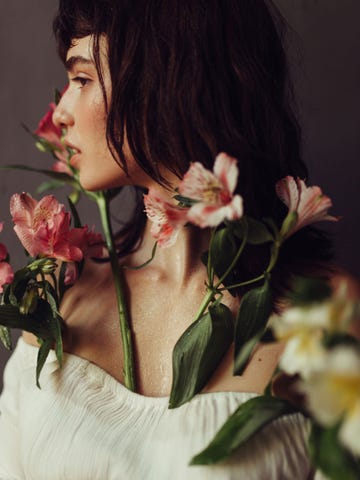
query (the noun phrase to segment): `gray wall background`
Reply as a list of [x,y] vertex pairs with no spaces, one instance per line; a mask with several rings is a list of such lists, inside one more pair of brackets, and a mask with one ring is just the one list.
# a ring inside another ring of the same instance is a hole
[[[360,0],[275,0],[293,29],[289,46],[304,136],[304,155],[311,172],[310,183],[319,184],[334,202],[333,214],[342,215],[341,223],[327,226],[334,238],[338,263],[357,276],[360,274],[360,256],[358,252],[360,237],[358,200],[360,173],[359,163],[360,159],[360,36],[358,22],[360,15]],[[32,140],[19,125],[23,122],[33,130],[47,108],[55,87],[61,88],[66,83],[62,66],[56,56],[51,29],[51,23],[57,4],[57,0],[16,0],[12,2],[1,0],[0,9],[0,63],[1,67],[0,110],[0,165],[21,163],[41,167],[49,166],[49,158],[34,148]],[[6,243],[10,250],[13,266],[20,267],[24,261],[21,248],[14,236],[8,211],[8,202],[12,193],[24,191],[33,192],[41,179],[37,174],[25,174],[20,172],[0,171],[0,221],[6,222],[0,241]],[[0,369],[9,356],[0,344]],[[94,213],[90,212],[86,223],[94,223]]]

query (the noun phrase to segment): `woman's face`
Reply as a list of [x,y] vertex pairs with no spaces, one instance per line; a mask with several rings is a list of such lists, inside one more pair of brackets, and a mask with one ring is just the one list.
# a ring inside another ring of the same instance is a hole
[[[146,179],[144,174],[131,156],[127,144],[124,145],[124,152],[128,162],[130,178],[126,176],[124,171],[114,159],[108,147],[106,137],[106,110],[103,95],[92,52],[92,36],[76,39],[67,54],[66,65],[69,81],[69,85],[58,104],[53,116],[53,121],[58,127],[65,128],[66,132],[64,142],[76,152],[71,159],[72,166],[78,169],[81,184],[85,189],[96,190],[131,184],[146,185]],[[107,56],[107,42],[105,37],[100,38],[100,58],[105,89],[108,101],[111,95],[111,82]]]

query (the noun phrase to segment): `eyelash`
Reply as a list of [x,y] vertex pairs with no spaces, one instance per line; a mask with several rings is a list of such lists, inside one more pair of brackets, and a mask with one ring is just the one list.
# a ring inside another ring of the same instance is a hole
[[70,80],[73,82],[80,84],[80,87],[78,88],[82,88],[86,86],[90,81],[90,79],[78,76],[74,77]]

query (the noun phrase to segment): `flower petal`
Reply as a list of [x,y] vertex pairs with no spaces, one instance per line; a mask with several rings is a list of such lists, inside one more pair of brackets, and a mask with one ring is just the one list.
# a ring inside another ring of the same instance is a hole
[[70,262],[66,264],[66,266],[64,280],[64,284],[68,286],[73,285],[77,279],[78,277],[78,269],[76,263]]
[[213,173],[208,170],[199,162],[194,162],[190,167],[179,186],[179,190],[180,194],[191,199],[201,201],[208,201],[211,196],[211,192],[214,191],[220,192],[223,188],[218,178]]
[[214,174],[220,181],[223,186],[229,193],[233,193],[236,187],[239,173],[236,159],[230,156],[225,153],[221,153],[216,156],[214,167]]
[[144,195],[144,203],[147,216],[153,224],[151,228],[151,233],[161,247],[168,247],[174,244],[181,228],[184,226],[187,221],[187,217],[188,209],[179,207],[169,203],[157,192],[153,189],[150,189],[147,195]]
[[12,216],[13,222],[21,227],[31,227],[34,211],[37,204],[37,201],[31,197],[32,196],[26,193],[20,194],[15,194],[11,196],[10,203],[10,212]]
[[317,222],[326,220],[331,221],[336,221],[340,218],[328,215],[328,210],[332,205],[330,198],[324,195],[319,186],[313,186],[307,187],[304,181],[298,178],[295,182],[293,177],[288,176],[276,183],[276,192],[279,197],[288,207],[290,212],[296,212],[298,216],[296,224],[291,226],[284,232],[284,236],[288,237],[304,226]]
[[12,282],[14,278],[14,273],[12,267],[6,262],[0,262],[0,293],[3,293],[3,286]]
[[292,176],[286,176],[286,177],[277,182],[275,188],[278,196],[285,204],[289,209],[289,211],[296,211],[299,203],[299,194],[296,182]]
[[188,219],[194,224],[202,228],[219,226],[225,219],[232,220],[240,219],[243,214],[243,206],[242,197],[235,195],[229,204],[222,206],[211,205],[201,202],[194,204],[190,209],[188,213]]
[[0,261],[5,260],[7,258],[8,252],[6,246],[4,244],[0,243]]
[[344,446],[348,448],[355,456],[360,456],[360,443],[359,439],[360,425],[360,397],[355,406],[345,418],[340,428],[339,433],[339,437]]

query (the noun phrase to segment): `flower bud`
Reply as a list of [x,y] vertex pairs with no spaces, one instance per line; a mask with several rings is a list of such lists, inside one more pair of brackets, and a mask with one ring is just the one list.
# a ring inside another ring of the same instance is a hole
[[31,271],[35,271],[36,272],[40,271],[44,273],[45,274],[50,274],[54,272],[56,270],[57,266],[56,260],[52,258],[41,258],[34,261],[30,264],[29,264],[27,268]]
[[36,287],[29,287],[31,288],[27,289],[22,299],[19,309],[21,314],[25,315],[33,313],[36,309],[38,300],[38,291]]

